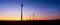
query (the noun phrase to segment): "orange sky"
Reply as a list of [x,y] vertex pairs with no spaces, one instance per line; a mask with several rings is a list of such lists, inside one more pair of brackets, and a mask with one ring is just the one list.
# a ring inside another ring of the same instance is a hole
[[[0,20],[21,20],[20,17],[0,17]],[[49,17],[35,17],[34,20],[55,20],[56,18],[51,17],[47,18]],[[31,17],[32,18],[28,17],[24,17],[23,20],[33,20],[33,18]]]

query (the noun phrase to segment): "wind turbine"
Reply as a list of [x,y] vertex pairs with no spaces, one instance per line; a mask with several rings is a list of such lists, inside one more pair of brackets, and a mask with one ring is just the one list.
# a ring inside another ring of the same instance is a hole
[[21,9],[21,21],[23,21],[23,0],[22,0]]
[[34,21],[34,16],[35,16],[33,12],[33,19]]
[[31,20],[31,14],[28,16],[30,17],[29,20]]

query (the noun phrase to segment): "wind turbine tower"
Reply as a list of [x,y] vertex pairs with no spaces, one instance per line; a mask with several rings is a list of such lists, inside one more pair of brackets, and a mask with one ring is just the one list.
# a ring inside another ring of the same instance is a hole
[[31,20],[31,14],[29,14],[29,18],[30,16],[29,20]]
[[21,9],[21,22],[23,19],[23,0],[22,0]]
[[33,21],[34,19],[35,14],[33,12]]

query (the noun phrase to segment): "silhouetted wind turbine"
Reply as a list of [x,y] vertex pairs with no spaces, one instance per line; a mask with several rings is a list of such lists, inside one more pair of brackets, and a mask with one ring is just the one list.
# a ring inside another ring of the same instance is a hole
[[23,0],[22,0],[21,9],[21,22],[23,19]]
[[31,20],[31,14],[29,15],[30,19],[28,20]]
[[33,21],[34,19],[35,14],[33,12]]

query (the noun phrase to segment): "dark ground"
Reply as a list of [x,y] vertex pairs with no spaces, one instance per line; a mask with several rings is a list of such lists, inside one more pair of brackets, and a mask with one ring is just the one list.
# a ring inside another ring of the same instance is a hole
[[57,25],[55,24],[60,25],[60,20],[33,20],[35,21],[29,20],[31,21],[0,21],[0,25],[39,25],[37,24],[42,25]]

